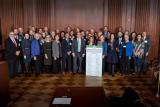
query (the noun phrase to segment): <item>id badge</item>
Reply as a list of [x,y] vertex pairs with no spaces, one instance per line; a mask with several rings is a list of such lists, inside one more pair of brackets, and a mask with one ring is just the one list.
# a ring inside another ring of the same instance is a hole
[[148,43],[147,39],[146,41],[145,39],[144,43]]

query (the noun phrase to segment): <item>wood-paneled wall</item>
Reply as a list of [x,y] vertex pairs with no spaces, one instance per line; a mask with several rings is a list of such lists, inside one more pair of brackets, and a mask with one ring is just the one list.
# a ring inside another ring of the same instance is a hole
[[129,30],[130,32],[134,31],[138,32],[147,31],[150,36],[151,34],[152,46],[150,56],[151,60],[159,55],[158,49],[160,50],[159,42],[160,34],[160,0],[0,0],[0,16],[2,20],[2,25],[3,43],[7,36],[8,32],[15,27],[24,27],[25,31],[27,30],[28,26],[33,25],[38,27],[42,27],[47,26],[52,30],[56,28],[62,29],[69,25],[73,27],[78,27],[82,28],[86,30],[92,28],[98,30],[105,25],[109,26],[110,31],[114,32],[118,26],[123,26],[123,30]]

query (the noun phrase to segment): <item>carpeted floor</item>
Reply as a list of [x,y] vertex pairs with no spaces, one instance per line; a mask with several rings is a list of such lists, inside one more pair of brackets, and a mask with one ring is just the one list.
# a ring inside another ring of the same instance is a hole
[[48,107],[55,89],[56,87],[65,86],[74,86],[72,87],[81,86],[83,87],[88,86],[103,86],[105,91],[106,96],[121,96],[124,92],[127,87],[130,87],[134,89],[140,96],[142,102],[149,107],[160,107],[160,98],[156,98],[155,96],[157,89],[156,84],[152,82],[151,76],[151,72],[146,72],[148,73],[142,76],[143,77],[139,77],[136,75],[122,76],[118,73],[113,77],[105,73],[102,78],[94,77],[87,77],[83,74],[77,74],[75,75],[67,73],[65,75],[61,74],[49,74],[45,73],[41,74],[38,78],[33,75],[30,77],[26,77],[22,74],[14,80],[10,80],[11,102],[7,105],[10,107]]

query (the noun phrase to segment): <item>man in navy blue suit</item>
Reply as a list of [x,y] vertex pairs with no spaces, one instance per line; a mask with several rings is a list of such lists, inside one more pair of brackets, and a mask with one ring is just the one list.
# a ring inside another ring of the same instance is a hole
[[71,68],[71,57],[72,45],[72,41],[69,37],[69,33],[66,33],[65,35],[65,39],[63,39],[61,44],[62,46],[62,71],[65,72],[63,71],[68,70],[71,74],[72,69]]

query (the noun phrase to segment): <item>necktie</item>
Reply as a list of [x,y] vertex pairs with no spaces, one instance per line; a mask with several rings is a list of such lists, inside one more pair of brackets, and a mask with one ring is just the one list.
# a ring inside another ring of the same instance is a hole
[[14,39],[12,40],[15,46],[17,47],[17,44],[15,40]]

